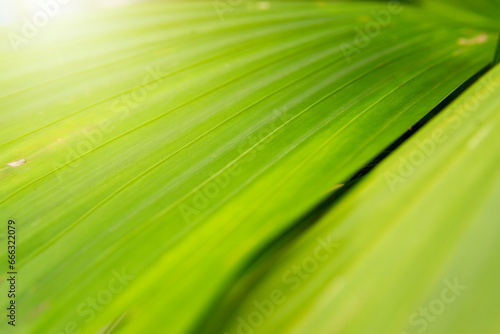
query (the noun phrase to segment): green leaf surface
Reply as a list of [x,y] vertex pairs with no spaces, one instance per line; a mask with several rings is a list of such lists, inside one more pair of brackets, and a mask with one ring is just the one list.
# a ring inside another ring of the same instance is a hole
[[[313,228],[302,236],[273,263],[263,279],[248,292],[240,306],[235,308],[224,329],[217,332],[243,333],[247,325],[253,333],[393,333],[397,334],[420,333],[499,333],[498,311],[500,304],[499,243],[500,159],[500,67],[497,66],[379,166]],[[264,321],[259,324],[256,314],[260,314]]]
[[[372,11],[388,10],[385,4],[317,3],[302,2],[272,3],[271,7],[239,6],[220,19],[211,3],[145,4],[107,11],[70,22],[55,22],[16,53],[5,46],[0,59],[0,122],[4,126],[0,135],[1,164],[0,213],[3,218],[15,220],[19,230],[18,269],[23,280],[19,287],[19,333],[45,333],[75,327],[91,334],[117,323],[119,333],[151,332],[166,327],[169,333],[187,332],[194,327],[255,255],[435,107],[453,91],[492,61],[497,35],[464,27],[459,23],[436,23],[426,20],[428,13],[407,6],[367,40],[358,34],[377,22]],[[110,290],[122,269],[134,278],[121,289]],[[92,309],[89,300],[101,298],[111,290],[113,296]]]
[[500,32],[500,1],[496,0],[421,0],[419,4],[432,12],[439,14],[442,18],[447,18],[454,21],[459,20],[463,21],[465,24],[493,31]]

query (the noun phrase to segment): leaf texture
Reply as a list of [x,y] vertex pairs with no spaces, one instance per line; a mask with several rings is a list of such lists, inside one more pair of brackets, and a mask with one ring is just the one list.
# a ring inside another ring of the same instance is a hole
[[[247,294],[239,308],[233,308],[233,314],[219,332],[238,333],[248,326],[253,333],[415,333],[498,333],[500,329],[496,310],[500,307],[498,283],[500,278],[498,255],[500,180],[499,165],[500,115],[500,67],[497,66],[379,166],[313,228],[301,237],[272,264],[271,269]],[[264,319],[259,326],[248,325],[255,321],[251,314],[259,311]],[[275,290],[281,291],[280,303],[270,303]],[[271,313],[263,313],[261,304],[265,306]]]
[[[407,6],[373,37],[359,40],[359,32],[377,20],[370,13],[388,9],[385,4],[323,3],[302,2],[274,3],[268,8],[239,6],[220,19],[211,3],[164,3],[144,4],[99,13],[70,22],[55,22],[16,54],[5,46],[0,60],[0,120],[5,126],[0,135],[0,149],[2,153],[0,205],[1,216],[16,220],[20,230],[19,269],[24,278],[19,293],[21,333],[58,332],[72,324],[87,334],[115,326],[110,319],[119,319],[118,333],[150,332],[163,327],[170,333],[189,332],[259,251],[288,229],[302,216],[406,131],[462,84],[492,61],[496,39],[495,34],[463,27],[460,23],[426,22],[427,12]],[[124,290],[92,313],[86,309],[88,299],[99,294],[122,269],[134,277]],[[460,43],[482,35],[481,43]]]

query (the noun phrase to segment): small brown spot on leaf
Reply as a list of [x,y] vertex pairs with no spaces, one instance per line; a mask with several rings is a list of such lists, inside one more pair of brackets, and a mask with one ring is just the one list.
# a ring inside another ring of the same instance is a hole
[[345,185],[343,184],[338,184],[334,186],[328,191],[331,192],[335,191],[343,187]]
[[13,162],[6,164],[9,166],[14,167],[18,167],[23,165],[27,163],[27,160],[23,158],[22,158],[20,159],[19,159]]
[[271,6],[269,2],[267,1],[261,1],[257,2],[257,9],[260,10],[268,10]]
[[488,40],[488,35],[485,33],[483,33],[475,37],[469,39],[465,38],[460,38],[458,42],[459,45],[466,46],[479,44],[483,44],[487,42]]

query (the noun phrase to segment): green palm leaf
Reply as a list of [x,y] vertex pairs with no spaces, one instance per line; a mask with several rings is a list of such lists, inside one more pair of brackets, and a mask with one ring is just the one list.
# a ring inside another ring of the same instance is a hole
[[[309,232],[297,240],[284,255],[276,259],[267,275],[247,294],[239,308],[235,309],[222,332],[237,333],[249,330],[253,333],[422,333],[498,333],[500,329],[496,310],[500,307],[498,284],[500,273],[498,266],[498,226],[500,190],[499,158],[500,122],[500,66],[495,68],[379,167]],[[255,327],[261,317],[263,321]]]
[[427,20],[431,12],[410,6],[402,8],[380,3],[277,2],[236,6],[220,15],[211,3],[184,3],[180,2],[134,5],[52,24],[24,42],[9,29],[2,32],[5,41],[0,58],[0,120],[6,125],[0,135],[1,159],[0,216],[14,220],[19,231],[17,264],[21,282],[18,293],[19,333],[44,333],[81,330],[85,333],[112,331],[123,333],[160,332],[179,333],[197,330],[214,306],[262,251],[296,225],[299,220],[474,75],[487,67],[493,60],[497,35],[486,30],[469,28],[458,20],[444,23]]

